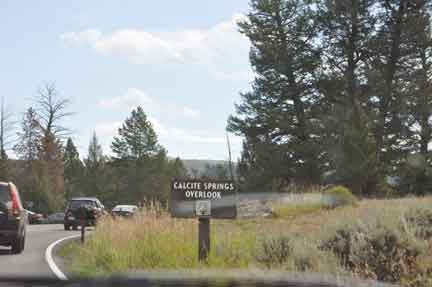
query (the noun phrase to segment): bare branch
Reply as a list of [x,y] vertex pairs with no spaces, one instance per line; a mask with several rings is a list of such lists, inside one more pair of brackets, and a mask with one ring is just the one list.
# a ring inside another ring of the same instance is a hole
[[45,134],[46,135],[50,135],[57,137],[61,140],[70,134],[69,129],[63,125],[62,121],[66,118],[75,114],[67,111],[71,103],[69,99],[63,98],[60,96],[55,84],[56,83],[51,82],[49,83],[44,83],[43,86],[38,89],[38,94],[34,101],[36,105],[36,110],[40,119],[41,127]]

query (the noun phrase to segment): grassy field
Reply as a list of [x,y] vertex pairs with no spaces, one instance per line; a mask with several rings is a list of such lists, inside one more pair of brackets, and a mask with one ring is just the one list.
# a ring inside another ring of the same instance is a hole
[[205,265],[197,262],[197,220],[172,219],[168,214],[151,211],[142,214],[133,220],[113,220],[108,218],[101,222],[92,236],[84,246],[74,243],[66,245],[60,250],[60,254],[69,262],[71,271],[80,276],[105,276],[137,270],[244,269],[280,270],[298,272],[306,271],[333,274],[347,274],[366,279],[376,279],[411,286],[432,286],[432,197],[386,200],[364,200],[353,206],[347,206],[330,209],[317,202],[301,203],[279,203],[274,206],[275,218],[260,218],[244,220],[213,220],[211,228],[212,245],[209,260]]

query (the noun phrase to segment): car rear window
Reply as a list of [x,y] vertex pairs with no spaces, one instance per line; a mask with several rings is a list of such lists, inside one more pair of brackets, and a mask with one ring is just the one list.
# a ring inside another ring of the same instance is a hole
[[94,207],[96,207],[96,203],[95,201],[87,200],[74,200],[69,203],[69,208],[72,209],[77,209],[82,206],[86,205]]
[[4,185],[0,185],[0,202],[5,203],[10,202],[11,200],[11,196],[9,191],[9,187]]

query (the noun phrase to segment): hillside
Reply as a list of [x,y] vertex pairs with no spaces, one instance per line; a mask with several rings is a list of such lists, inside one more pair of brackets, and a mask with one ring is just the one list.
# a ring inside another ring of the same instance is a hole
[[219,160],[206,160],[186,159],[181,159],[189,173],[193,170],[195,170],[199,173],[204,173],[206,169],[206,165],[214,166],[219,165],[224,165],[227,169],[229,165],[229,161]]

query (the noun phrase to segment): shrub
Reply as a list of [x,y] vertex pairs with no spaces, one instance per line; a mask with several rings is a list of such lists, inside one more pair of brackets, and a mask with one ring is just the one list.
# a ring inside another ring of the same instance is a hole
[[367,232],[366,228],[361,225],[345,225],[335,231],[334,235],[327,239],[322,242],[319,248],[323,250],[328,250],[332,252],[340,259],[342,264],[346,267],[350,269],[353,267],[350,261],[350,257],[354,248],[354,245],[357,240],[355,239],[365,236],[363,235]]
[[407,234],[395,229],[389,228],[380,224],[377,224],[368,226],[360,225],[342,227],[330,238],[324,241],[321,245],[322,249],[331,251],[339,257],[343,266],[360,277],[395,283],[400,281],[411,274],[416,274],[418,270],[417,263],[417,259],[421,255],[419,243]]
[[413,230],[416,237],[423,239],[432,239],[432,209],[422,208],[418,208],[416,209],[412,209],[407,212],[404,217],[409,229]]
[[340,265],[337,259],[337,257],[327,251],[319,250],[315,243],[305,241],[304,238],[297,238],[292,236],[282,235],[263,238],[258,242],[255,258],[258,264],[262,264],[267,268],[273,268],[299,272],[317,272],[337,274],[347,273]]
[[257,248],[256,253],[256,260],[260,263],[264,264],[268,269],[274,266],[278,266],[282,265],[288,261],[289,257],[292,253],[292,239],[286,236],[275,237],[265,238],[261,240]]
[[324,192],[323,197],[324,205],[329,208],[335,208],[341,206],[356,206],[357,204],[357,199],[348,188],[341,186],[336,186],[328,189]]
[[316,272],[326,274],[337,274],[342,275],[348,272],[341,266],[336,256],[330,252],[319,250],[315,243],[310,242],[306,242],[303,240],[299,240],[294,243],[292,255],[292,261],[291,266],[293,266],[291,270],[298,272]]

